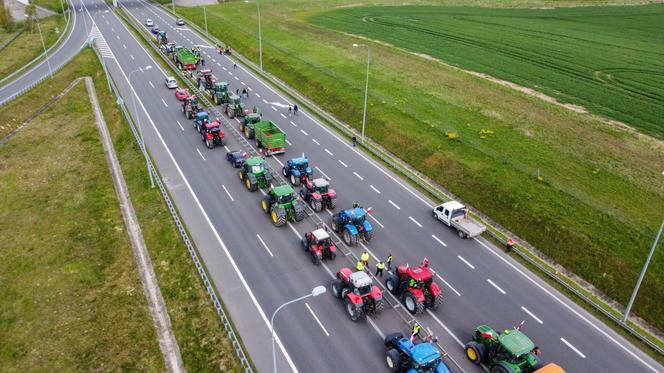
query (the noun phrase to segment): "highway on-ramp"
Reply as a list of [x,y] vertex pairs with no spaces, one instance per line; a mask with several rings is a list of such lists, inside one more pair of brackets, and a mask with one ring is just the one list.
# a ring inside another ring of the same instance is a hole
[[[477,324],[485,323],[499,330],[508,329],[526,320],[522,330],[542,349],[542,360],[556,362],[571,372],[610,372],[663,371],[662,366],[484,239],[465,240],[432,219],[431,207],[436,203],[412,188],[305,111],[289,116],[286,96],[241,66],[234,68],[232,60],[215,52],[214,46],[188,27],[176,27],[174,18],[156,6],[140,0],[120,0],[120,4],[139,21],[150,18],[178,44],[202,47],[207,65],[220,80],[228,81],[233,91],[248,88],[247,107],[258,107],[264,118],[274,121],[286,132],[290,145],[285,155],[267,158],[271,167],[278,172],[286,159],[306,153],[317,174],[329,177],[338,194],[338,209],[350,207],[354,200],[373,209],[371,221],[376,231],[372,242],[351,249],[356,255],[366,248],[372,255],[372,265],[392,252],[396,263],[418,264],[427,256],[446,297],[439,310],[422,314],[418,320],[440,338],[441,344],[464,371],[481,371],[466,361],[462,347]],[[261,192],[249,193],[238,179],[236,171],[225,160],[225,150],[221,147],[209,151],[181,112],[179,103],[163,83],[165,72],[102,0],[75,0],[92,19],[104,61],[129,106],[139,121],[148,147],[209,272],[259,371],[272,370],[269,317],[280,304],[309,292],[318,284],[328,285],[335,270],[350,263],[342,256],[322,267],[313,265],[298,244],[302,233],[315,228],[312,218],[277,229],[260,209]],[[409,332],[406,325],[398,316],[399,310],[389,309],[368,321],[352,322],[346,315],[341,302],[327,294],[288,306],[276,319],[279,371],[326,372],[386,371],[382,335],[395,331]],[[227,148],[240,149],[240,144],[229,134]],[[325,210],[317,215],[325,222],[330,222],[330,214]],[[131,73],[150,64],[156,68]]]

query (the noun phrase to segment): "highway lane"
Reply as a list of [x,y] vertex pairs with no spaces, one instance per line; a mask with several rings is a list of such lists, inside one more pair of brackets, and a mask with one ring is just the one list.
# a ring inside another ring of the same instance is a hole
[[[53,69],[60,66],[72,56],[76,54],[84,44],[88,36],[90,29],[90,22],[83,13],[80,8],[71,7],[71,20],[72,26],[62,42],[54,51],[49,51],[49,56],[48,60]],[[0,87],[0,101],[12,96],[19,92],[25,88],[30,86],[44,77],[49,75],[49,66],[47,60],[44,59],[34,66],[30,68],[20,76]]]
[[[163,107],[150,115],[168,140],[168,146],[174,154],[187,153],[188,157],[182,155],[181,167],[197,194],[212,196],[223,201],[250,207],[233,215],[228,208],[222,208],[213,200],[206,212],[226,242],[243,273],[251,273],[247,280],[265,310],[272,310],[284,301],[307,292],[317,283],[326,283],[330,276],[310,264],[308,258],[299,250],[297,235],[284,236],[282,231],[274,229],[266,218],[258,221],[258,231],[262,239],[272,249],[273,257],[257,243],[256,230],[249,230],[246,223],[261,215],[258,205],[258,194],[249,194],[240,184],[233,169],[229,167],[223,159],[223,151],[209,152],[202,144],[186,121],[181,121],[182,128],[173,122],[173,118],[179,118],[179,109],[171,91],[151,90],[152,86],[159,84],[163,76],[156,68],[141,74],[134,74],[132,81],[144,104],[149,107]],[[300,353],[293,357],[297,366],[313,366],[319,364],[335,369],[341,367],[351,371],[356,368],[353,360],[338,361],[337,357],[360,353],[366,357],[363,367],[383,367],[381,340],[368,324],[353,324],[348,321],[338,301],[328,295],[308,302],[308,307],[298,309],[297,305],[279,317],[278,332],[283,327],[290,336],[285,343],[289,351],[312,351],[306,354]],[[113,61],[135,68],[142,65],[153,64],[131,41],[114,37],[122,25],[102,13],[98,6],[91,2],[89,6],[103,34],[111,36],[105,39],[111,51],[116,51],[108,65],[112,74],[117,75]],[[143,126],[149,147],[158,146],[149,135],[151,130]],[[344,336],[345,343],[337,343],[337,339],[321,338],[321,332],[327,336]],[[258,354],[257,364],[264,360],[265,350]],[[277,250],[280,246],[288,250],[285,255]],[[312,316],[309,309],[316,310],[318,320]],[[217,270],[206,261],[209,270],[213,273]],[[328,325],[329,330],[326,334],[320,325]],[[210,167],[220,173],[209,174]],[[323,357],[316,351],[327,351]],[[384,324],[394,324],[388,318]],[[234,297],[227,303],[232,307]],[[163,123],[173,123],[167,128]],[[143,124],[150,119],[142,118]]]
[[[297,149],[290,154],[303,151],[312,158],[312,163],[317,165],[336,181],[343,180],[343,185],[354,192],[352,200],[359,200],[374,207],[381,223],[386,226],[399,227],[398,234],[384,236],[386,244],[392,246],[396,242],[403,242],[399,247],[417,246],[418,255],[410,256],[411,263],[418,261],[424,255],[428,255],[434,265],[443,265],[442,273],[451,279],[452,284],[460,283],[471,288],[467,294],[477,299],[459,312],[447,312],[453,299],[446,305],[445,317],[457,315],[468,321],[453,324],[464,326],[456,334],[467,333],[474,323],[486,320],[499,328],[527,319],[527,331],[547,352],[546,356],[560,356],[556,360],[564,362],[571,361],[572,368],[593,369],[602,361],[607,370],[633,369],[641,364],[657,369],[661,368],[595,319],[568,301],[561,295],[536,279],[525,279],[534,277],[505,257],[500,258],[495,248],[491,249],[473,241],[462,241],[431,220],[429,210],[423,209],[417,196],[401,203],[408,194],[398,188],[392,188],[394,201],[380,185],[390,185],[389,180],[373,183],[373,177],[381,177],[381,172],[374,172],[368,177],[366,172],[376,171],[369,167],[360,171],[349,171],[349,167],[359,169],[361,162],[338,158],[325,166],[325,157],[320,157],[320,146],[330,151],[334,146],[319,145],[323,138],[330,139],[329,133],[317,131],[315,123],[300,123],[299,129],[289,127],[290,118],[279,118],[283,112],[267,109],[264,101],[261,109],[266,115],[280,114],[271,118],[285,129]],[[208,56],[208,66],[214,69],[218,77],[225,80],[223,72],[229,73],[230,65],[227,58],[219,58],[222,70],[209,62],[213,55]],[[268,103],[275,102],[286,103],[281,97],[268,89],[260,91],[251,85]],[[231,84],[236,77],[243,82],[252,82],[252,76],[241,70],[233,70]],[[485,310],[483,319],[468,320],[467,316],[474,310]],[[436,244],[427,243],[421,244],[422,240],[413,240],[417,235],[426,237],[430,233],[437,236],[431,238]],[[379,198],[362,199],[362,191],[377,193],[375,188],[381,191]],[[205,44],[204,40],[196,38],[195,33],[190,33],[187,41],[197,44]],[[379,229],[371,248],[386,247],[378,244],[382,233]],[[341,146],[344,155],[349,155],[348,143],[343,142]],[[412,235],[402,234],[404,229],[419,231]],[[449,244],[442,250],[437,238]],[[152,9],[163,17],[168,17],[164,12]],[[391,211],[387,217],[380,215],[382,211]],[[630,355],[622,346],[626,346],[635,356]],[[400,237],[407,237],[407,242],[399,241]],[[490,312],[486,312],[486,304],[490,304]],[[455,270],[463,274],[453,276]],[[377,255],[387,254],[385,249]],[[343,191],[339,197],[343,201],[344,195]],[[172,36],[177,38],[182,31]],[[342,174],[335,178],[336,171]],[[495,292],[492,297],[487,291]],[[361,182],[368,182],[372,188]],[[407,249],[406,255],[413,252]],[[495,307],[502,303],[504,307]]]
[[[382,223],[389,227],[391,224],[386,222],[395,220],[393,227],[397,227],[398,229],[394,228],[381,230],[377,233],[376,238],[376,242],[372,242],[369,246],[372,250],[376,251],[376,243],[380,242],[379,237],[384,234],[384,238],[391,237],[388,243],[399,242],[401,241],[393,240],[392,238],[398,239],[401,237],[408,237],[407,235],[397,234],[393,237],[389,236],[389,232],[397,232],[402,233],[401,229],[405,228],[406,224],[404,224],[402,220],[398,219],[404,216],[403,212],[399,213],[387,214],[385,216],[379,215],[381,210],[385,211],[389,211],[387,204],[392,208],[396,209],[395,205],[399,206],[398,212],[403,210],[407,213],[409,212],[405,206],[411,206],[415,205],[416,208],[413,210],[411,215],[407,215],[413,218],[413,220],[409,219],[409,220],[414,227],[421,229],[431,228],[440,230],[441,228],[437,226],[433,227],[428,226],[431,222],[428,220],[424,219],[424,215],[426,215],[430,215],[427,213],[423,213],[421,207],[419,209],[417,206],[418,204],[416,200],[415,203],[409,203],[405,204],[402,202],[396,201],[396,196],[393,203],[388,203],[380,208],[376,208],[377,212],[377,215]],[[472,265],[478,268],[480,262],[486,260],[486,252],[482,252],[485,250],[475,250],[474,252],[468,253],[467,250],[462,248],[461,250],[465,250],[462,257],[463,258],[470,263],[475,263]],[[361,175],[362,179],[356,175],[352,174],[354,179],[355,178],[360,181],[364,181],[371,177],[376,177],[377,179],[381,177],[385,178],[385,174],[382,172],[378,172],[378,175],[366,176],[373,170],[372,167],[368,167],[367,170],[357,171],[353,171],[360,175]],[[468,315],[472,313],[466,312],[453,312],[449,309],[454,303],[454,299],[451,299],[445,307],[444,315],[439,315],[439,318],[444,320],[448,325],[451,324],[445,320],[448,316],[448,310],[450,315],[450,316],[455,315]],[[473,295],[478,293],[474,290],[481,289],[485,293],[489,290],[494,289],[498,289],[488,281],[484,282],[485,279],[483,279],[473,286]],[[454,246],[448,243],[448,247],[452,248],[449,250],[454,250],[458,243],[452,235],[448,232],[442,233],[444,232],[438,232],[434,231],[436,235],[442,239],[446,242],[455,242]],[[441,271],[446,277],[451,276],[450,272],[454,271],[456,269],[463,268],[462,265],[467,265],[459,258],[459,262],[454,263],[454,262],[450,263],[450,268],[446,268]],[[351,161],[341,159],[336,159],[340,166],[334,166],[327,164],[327,168],[319,167],[327,173],[330,172],[336,172],[335,169],[339,169],[340,167],[347,168],[341,163],[339,161],[343,162],[348,165]],[[482,310],[482,308],[477,306],[477,302],[475,302],[471,299],[467,300],[464,297],[463,301],[460,301],[459,304],[463,302],[470,302],[468,309],[470,311],[475,310],[477,313],[477,310]],[[392,182],[389,180],[380,182],[384,184],[377,183],[369,185],[378,185],[373,187],[381,190],[381,197],[386,191],[385,186],[380,185],[388,185]],[[342,176],[338,178],[333,176],[333,180],[344,180],[344,188],[347,182],[351,187],[350,178]],[[462,274],[458,275],[461,283],[467,282],[468,274],[461,271]],[[418,255],[412,256],[411,255],[412,259],[411,263],[418,262],[421,258],[420,251],[418,251]],[[314,133],[314,130],[308,129],[303,132],[299,132],[304,136],[310,136],[310,133]],[[299,152],[301,144],[305,144],[305,142],[294,141],[292,142],[296,145],[294,146]],[[490,295],[487,292],[487,297],[483,299],[485,299],[487,303],[493,304],[495,303]],[[288,131],[290,140],[292,140],[298,136],[296,132]],[[479,251],[483,254],[475,257],[478,261],[474,262],[472,257],[469,256]],[[464,293],[464,291],[460,289],[458,285],[450,278],[450,281],[457,290],[458,288],[460,293]],[[438,261],[435,259],[436,251],[430,257],[435,265],[439,265]],[[404,258],[406,258],[409,252],[399,253],[394,253]],[[401,190],[397,190],[395,195],[403,197],[404,192]],[[287,125],[285,128],[283,121],[279,121],[278,116],[275,121],[279,122],[283,129],[287,129]],[[367,189],[365,184],[363,189],[361,186],[359,191],[363,190],[361,189],[367,190],[371,189],[374,193],[379,194],[372,188]],[[406,240],[405,246],[399,245],[397,246],[404,247],[408,247],[408,242],[412,243],[417,241]],[[266,97],[270,97],[269,95],[270,93],[268,89],[266,92],[259,93]],[[316,163],[320,160],[318,158],[314,159],[312,158],[312,163],[319,164],[323,163]],[[506,263],[501,270],[502,272],[506,267],[508,272],[512,269],[508,268]],[[279,96],[274,96],[275,101],[268,101],[271,102],[279,102]],[[426,247],[431,245],[426,244],[424,245],[419,245],[417,250],[421,250],[420,247]],[[492,280],[493,284],[499,283],[500,285],[501,281],[499,280]],[[487,266],[489,270],[495,267],[495,265],[491,265]],[[508,310],[507,314],[509,315],[515,312],[512,310]],[[559,342],[559,344],[564,345],[565,348],[570,348],[562,342]],[[545,351],[549,351],[549,348],[548,348],[542,344]],[[352,188],[353,192],[358,192],[358,188]],[[319,146],[312,139],[310,143]],[[523,279],[517,279],[520,281],[515,281],[515,283],[523,282]],[[528,310],[533,309],[533,307],[528,304]],[[311,128],[315,129],[317,125],[312,124]],[[270,110],[267,110],[262,107],[263,111],[267,113]],[[499,321],[502,320],[506,320],[502,317],[498,317]],[[565,340],[571,340],[571,337],[567,336]],[[344,151],[348,152],[348,149],[343,149],[343,147],[341,152]],[[251,79],[251,76],[247,76],[247,80]],[[423,214],[421,218],[417,213],[418,213]],[[487,278],[486,280],[493,278],[495,278],[492,273],[492,278]],[[461,331],[466,331],[469,329],[465,328]],[[548,298],[545,301],[545,303],[550,301]],[[210,66],[210,60],[208,60],[208,66]],[[319,144],[323,140],[317,140]],[[500,271],[497,272],[496,275],[500,275]],[[526,311],[518,311],[522,314]],[[527,290],[522,293],[528,294]],[[323,131],[323,136],[319,137],[320,139],[325,135]],[[501,293],[498,290],[498,294],[505,295]],[[501,290],[506,286],[502,285]],[[526,330],[532,335],[529,329]],[[358,163],[362,163],[361,158]],[[345,202],[350,202],[350,198]],[[450,254],[445,254],[446,258]],[[502,263],[499,260],[497,264]],[[333,153],[336,151],[331,151],[329,152]],[[341,153],[337,150],[337,154]],[[365,201],[365,199],[361,199],[361,201]],[[440,258],[440,254],[438,251],[438,255]],[[243,79],[238,77],[238,80]],[[239,74],[237,71],[235,75]],[[345,145],[347,148],[348,146],[346,143]],[[308,152],[307,152],[307,154],[313,154]],[[352,156],[354,154],[348,153]],[[342,192],[342,199],[344,194]],[[378,206],[376,205],[372,204],[372,206]],[[485,316],[485,321],[487,318],[485,314]],[[474,319],[471,324],[475,322]],[[370,198],[369,201],[373,202]],[[457,258],[460,254],[457,254]],[[500,327],[497,324],[496,327]],[[555,330],[554,328],[549,330]],[[423,226],[420,228],[419,225]],[[254,96],[252,93],[252,98]],[[279,112],[277,110],[275,113]],[[270,119],[275,119],[274,117]],[[326,152],[325,154],[330,154]],[[350,164],[355,164],[354,162]],[[406,192],[406,197],[408,194]],[[436,268],[440,270],[437,266]],[[504,283],[509,283],[508,281]],[[569,350],[566,352],[569,353]],[[464,244],[467,242],[463,242]],[[545,293],[541,293],[547,295]],[[383,201],[384,203],[384,196]],[[332,146],[329,147],[332,148]],[[413,227],[410,228],[413,229]],[[458,264],[461,263],[461,265]],[[456,325],[456,323],[453,324]]]

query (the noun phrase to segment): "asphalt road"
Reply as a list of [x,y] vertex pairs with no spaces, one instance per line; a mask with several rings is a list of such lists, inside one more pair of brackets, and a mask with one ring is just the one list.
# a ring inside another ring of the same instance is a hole
[[[339,195],[338,208],[350,207],[353,200],[373,208],[374,239],[365,247],[372,253],[372,265],[392,252],[396,263],[418,264],[425,256],[440,276],[438,280],[445,294],[444,306],[433,313],[426,313],[418,319],[437,336],[451,357],[466,371],[480,371],[465,360],[462,347],[477,324],[485,323],[499,330],[510,328],[525,319],[524,330],[543,351],[543,360],[556,362],[571,372],[609,372],[664,371],[661,366],[610,329],[483,239],[464,240],[431,218],[431,206],[435,204],[301,110],[298,116],[288,116],[285,96],[239,66],[234,70],[232,59],[215,53],[212,46],[187,27],[177,27],[170,16],[158,8],[142,1],[119,1],[139,20],[152,18],[156,25],[167,31],[169,39],[186,46],[200,45],[206,54],[206,68],[211,68],[219,79],[228,81],[233,90],[248,87],[250,94],[246,107],[257,106],[266,118],[274,121],[285,131],[291,145],[285,155],[267,158],[273,169],[278,170],[286,159],[306,153],[318,175],[329,176]],[[329,283],[334,271],[350,263],[341,257],[323,267],[314,267],[298,245],[299,236],[314,226],[310,219],[282,228],[275,228],[259,207],[261,193],[249,193],[240,182],[234,169],[225,161],[223,148],[208,150],[180,111],[180,105],[163,83],[165,73],[104,2],[97,0],[85,0],[85,8],[103,37],[98,37],[106,64],[128,105],[137,97],[134,116],[139,118],[147,145],[218,289],[259,371],[272,370],[269,317],[280,304],[309,292],[316,285]],[[352,322],[346,316],[341,303],[328,293],[290,306],[282,311],[276,319],[280,371],[326,372],[386,371],[381,336],[396,330],[407,332],[408,328],[398,316],[398,310],[389,310],[365,322]],[[239,149],[238,143],[228,135],[228,148]],[[328,223],[330,215],[324,211],[318,215]],[[150,70],[137,71],[139,66],[155,66]],[[364,247],[351,249],[358,255]]]

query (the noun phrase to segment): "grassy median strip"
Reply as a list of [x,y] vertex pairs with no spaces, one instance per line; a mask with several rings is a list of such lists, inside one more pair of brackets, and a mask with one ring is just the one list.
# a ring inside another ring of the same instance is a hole
[[[22,23],[20,27],[28,28],[21,35],[0,51],[0,79],[2,79],[32,60],[43,52],[43,48],[38,30],[36,25],[33,33],[30,31],[29,27],[26,23]],[[65,31],[65,19],[60,15],[55,15],[38,20],[39,22],[47,49],[56,42],[61,33]],[[4,34],[8,33],[4,29],[0,29],[0,34]],[[56,33],[56,27],[59,33]]]
[[[421,172],[531,243],[545,254],[623,304],[627,301],[661,220],[661,207],[664,203],[664,185],[661,181],[664,147],[660,142],[557,106],[460,71],[456,68],[391,47],[371,42],[372,54],[367,131],[370,137]],[[310,17],[338,6],[357,5],[355,1],[314,2],[298,0],[261,2],[264,65],[267,70],[356,128],[361,129],[366,49],[353,48],[352,44],[367,41],[309,24]],[[208,30],[254,61],[258,60],[257,20],[255,3],[231,2],[207,7]],[[656,255],[634,306],[634,312],[664,330],[664,313],[660,299],[664,298],[664,255]],[[177,8],[177,12],[203,26],[203,11],[199,8]],[[519,5],[541,5],[550,3],[539,1],[518,1]],[[455,5],[477,5],[472,1],[450,1]],[[368,1],[363,3],[395,5],[392,1]]]
[[[0,267],[4,287],[0,300],[4,306],[0,336],[0,371],[40,371],[94,370],[163,371],[163,364],[122,220],[88,102],[79,133],[69,133],[74,126],[69,118],[81,116],[76,105],[58,104],[0,148],[1,211],[0,236],[13,238],[0,242],[2,254],[15,252],[14,258],[4,257]],[[16,107],[37,108],[63,89],[75,78],[86,75],[93,77],[99,98],[159,282],[187,371],[243,371],[223,328],[157,189],[150,189],[143,158],[106,82],[99,61],[89,49],[85,51],[51,80],[33,90],[7,106],[0,107],[0,127],[0,136],[4,136],[31,114],[29,110],[16,110]],[[38,186],[47,189],[50,195],[87,212],[86,219],[64,214],[50,207],[48,196],[38,195],[33,188]],[[89,300],[81,291],[67,294],[68,289],[50,289],[63,282],[76,284],[91,293]],[[65,119],[50,127],[44,119],[56,110],[68,114]],[[4,177],[9,173],[28,173],[39,166],[41,172],[28,181],[15,177]],[[27,138],[29,148],[13,157],[8,147],[18,146],[20,138]],[[60,241],[57,232],[47,228],[54,224],[70,225]],[[67,96],[88,101],[82,86]],[[77,159],[92,170],[77,170],[68,158]],[[86,191],[96,204],[87,203],[78,196]],[[52,272],[44,270],[51,261],[59,259]],[[26,310],[40,311],[26,321]],[[125,286],[123,281],[132,276],[133,286]],[[63,337],[48,327],[60,327]],[[30,365],[33,357],[42,363],[38,366]],[[26,331],[28,320],[34,324],[31,332]],[[23,197],[14,199],[8,188]],[[87,182],[88,176],[96,173],[100,176]],[[18,212],[29,215],[19,222]],[[17,341],[16,335],[25,335],[23,341]],[[71,262],[67,254],[78,255]],[[10,280],[10,274],[23,280]],[[25,202],[28,206],[10,207]],[[88,311],[87,323],[82,310]],[[64,324],[70,316],[74,322]],[[74,306],[79,301],[83,310]],[[139,311],[143,316],[131,316]],[[10,156],[14,163],[6,163]]]

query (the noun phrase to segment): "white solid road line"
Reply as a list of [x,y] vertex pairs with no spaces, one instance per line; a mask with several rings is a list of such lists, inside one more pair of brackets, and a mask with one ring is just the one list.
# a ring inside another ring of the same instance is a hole
[[649,364],[629,348],[621,343],[586,317],[573,308],[542,285],[529,276],[520,269],[492,249],[477,238],[475,236],[474,240],[487,249],[491,253],[524,277],[545,293],[555,300],[565,308],[592,327],[606,338],[611,341],[635,359],[655,373],[659,373],[659,370]]
[[570,343],[562,337],[559,339],[571,349],[579,355],[580,357],[585,359],[586,357],[583,353]]
[[[172,162],[181,177],[208,225],[227,257],[250,298],[254,304],[269,331],[273,332],[269,321],[266,315],[246,280],[229,251],[206,212],[201,203],[183,172],[151,117],[149,113],[135,91],[119,62],[115,61],[124,78],[140,105],[141,109],[145,114]],[[278,334],[275,332],[275,339],[278,345],[291,369],[295,373],[299,372],[283,344]],[[151,55],[147,55],[156,65],[157,63]]]
[[180,122],[176,120],[177,123],[182,130],[183,132],[184,130],[184,129]]
[[241,121],[236,117],[232,118],[238,123],[241,123]]
[[256,234],[257,237],[263,246],[272,258],[274,256],[268,247],[260,236],[259,234]]
[[364,178],[356,172],[353,172],[353,174],[361,180],[364,180]]
[[227,68],[223,67],[221,68],[225,71],[227,71]]
[[315,144],[320,146],[320,144],[316,139],[312,139],[312,140]]
[[306,136],[308,136],[308,133],[305,131],[301,129],[300,132],[301,130],[301,134],[302,133]]
[[305,301],[305,305],[308,310],[312,316],[316,321],[326,335],[327,336],[329,337],[330,335],[322,323],[315,314],[307,303]]
[[234,199],[229,192],[225,186],[225,185],[222,184],[222,187],[228,196],[231,200],[232,201],[234,202]]
[[343,165],[343,166],[347,168],[348,167],[347,164],[346,165],[343,161],[339,160],[338,161],[339,163]]
[[126,49],[126,45],[124,44],[123,43],[123,48]]
[[541,324],[543,324],[542,320],[540,319],[536,316],[530,311],[524,307],[522,306],[521,305],[521,309],[534,319],[536,321]]
[[382,339],[386,338],[385,337],[385,334],[381,331],[372,319],[371,317],[367,317],[366,319],[373,328],[381,338]]
[[507,293],[490,279],[487,279],[488,282],[495,288],[504,295]]
[[323,150],[331,156],[335,156],[334,155],[331,151],[326,148]]
[[224,145],[224,149],[228,152],[230,152],[230,149],[226,146],[228,145]]
[[[254,93],[255,96],[259,98],[261,97],[260,94],[256,93]],[[251,90],[250,87],[249,89]]]
[[452,290],[457,296],[461,296],[461,294],[453,287],[443,278],[437,273],[436,272],[436,276]]
[[315,166],[315,169],[319,171],[326,179],[330,179],[319,167]]
[[202,159],[205,161],[205,158],[204,157],[198,148],[196,148],[196,150]]
[[168,106],[164,99],[162,97],[161,100],[165,107],[169,107]]
[[409,218],[410,220],[421,228],[423,227],[420,223],[411,216],[409,216]]
[[155,87],[151,81],[148,81],[148,82],[153,89],[155,88]]
[[292,144],[287,138],[286,140],[287,144],[290,146],[292,146]]
[[282,113],[280,113],[280,117],[281,115],[285,120],[286,116]]
[[242,81],[240,81],[241,84],[246,86],[246,84]]
[[370,185],[370,188],[374,190],[377,194],[381,194],[380,190],[379,190],[375,187],[372,185]]
[[132,60],[135,60],[134,56],[130,54],[131,55],[129,55]]
[[379,220],[372,215],[374,214],[368,214],[368,216],[372,219],[382,228],[384,228],[384,225],[379,221],[377,221]]
[[291,124],[295,127],[297,127],[297,124],[292,121],[290,121],[290,125]]
[[468,266],[472,269],[475,269],[475,267],[461,256],[459,255],[457,255],[458,258]]
[[443,327],[446,332],[462,347],[466,346],[465,345],[445,324],[441,322],[438,318],[430,309],[426,309],[427,313],[442,327]]
[[272,158],[283,167],[285,165],[275,156],[272,157]]
[[389,203],[398,210],[400,210],[400,207],[391,200],[388,200],[388,204]]
[[447,244],[441,240],[436,236],[432,234],[431,236],[439,243],[445,247],[447,247]]
[[[250,87],[247,87],[249,91],[253,91],[254,90]],[[260,97],[259,94],[258,97]]]
[[236,76],[234,76],[234,79],[239,81],[239,78]]

